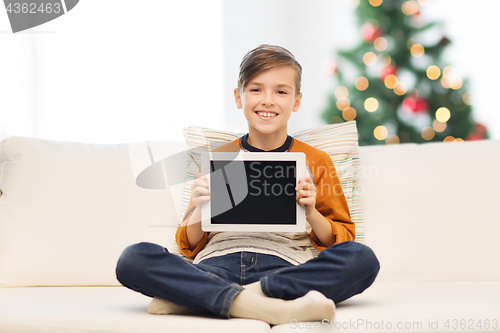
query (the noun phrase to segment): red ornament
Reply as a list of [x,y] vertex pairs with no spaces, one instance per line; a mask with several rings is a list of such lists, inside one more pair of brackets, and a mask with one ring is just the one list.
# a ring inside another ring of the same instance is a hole
[[474,141],[481,140],[485,139],[487,131],[487,130],[486,126],[480,123],[475,123],[475,124],[471,132],[472,133],[469,133],[465,139],[469,141]]
[[403,100],[402,104],[402,108],[407,112],[416,113],[420,113],[425,112],[429,110],[429,106],[426,100],[422,98],[407,97]]
[[470,134],[469,133],[465,139],[468,141],[476,141],[484,139],[485,138],[481,136],[481,135],[473,133]]
[[338,73],[338,68],[336,64],[337,63],[332,62],[327,65],[327,71],[329,74],[334,75]]
[[366,42],[371,43],[377,38],[381,36],[382,36],[382,31],[380,28],[376,27],[369,23],[365,23],[361,28],[361,33],[362,37]]
[[398,71],[398,69],[397,67],[393,65],[390,65],[383,68],[380,74],[380,79],[383,81],[387,76],[393,74],[391,75],[396,75]]
[[475,123],[475,125],[474,132],[479,134],[483,135],[483,138],[486,134],[487,130],[486,126],[480,123]]

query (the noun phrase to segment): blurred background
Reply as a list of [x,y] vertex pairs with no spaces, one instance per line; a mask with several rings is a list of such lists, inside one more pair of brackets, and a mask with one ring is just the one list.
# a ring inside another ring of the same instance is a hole
[[468,1],[464,0],[317,0],[313,1],[295,0],[204,0],[186,1],[144,0],[140,2],[125,0],[85,1],[58,19],[28,30],[12,34],[6,11],[0,9],[0,140],[13,135],[91,143],[115,143],[145,140],[183,140],[183,128],[193,125],[244,133],[248,130],[244,115],[235,107],[233,95],[241,59],[249,51],[263,43],[280,45],[291,51],[303,67],[302,105],[289,122],[290,134],[314,126],[351,120],[357,120],[361,144],[394,144],[407,142],[500,139],[500,115],[498,104],[500,39],[496,37],[498,11],[495,0]]

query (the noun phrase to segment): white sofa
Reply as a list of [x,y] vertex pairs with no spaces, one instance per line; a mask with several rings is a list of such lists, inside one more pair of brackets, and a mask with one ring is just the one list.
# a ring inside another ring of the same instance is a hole
[[[149,298],[120,286],[114,275],[115,264],[122,249],[135,242],[149,241],[161,244],[173,251],[173,236],[177,225],[184,175],[186,145],[181,142],[156,142],[115,145],[92,145],[21,138],[9,138],[0,143],[0,189],[3,193],[0,199],[0,333],[58,332],[142,332],[326,332],[500,332],[500,190],[500,140],[457,143],[404,144],[393,146],[360,147],[361,174],[358,183],[362,200],[365,241],[376,253],[382,268],[374,284],[363,293],[337,305],[335,322],[295,323],[274,326],[255,320],[170,315],[158,316],[146,314]],[[166,174],[167,183],[156,183],[157,189],[143,189],[135,184],[136,177],[151,164],[160,161],[154,172]],[[136,158],[130,160],[130,152],[135,152]]]

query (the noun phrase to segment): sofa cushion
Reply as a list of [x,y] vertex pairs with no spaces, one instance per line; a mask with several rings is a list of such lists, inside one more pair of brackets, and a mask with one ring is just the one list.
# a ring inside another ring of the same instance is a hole
[[276,333],[293,332],[333,332],[337,333],[350,332],[405,332],[412,333],[416,332],[429,333],[458,332],[500,332],[500,319],[497,312],[500,307],[500,281],[423,281],[419,282],[408,281],[404,282],[376,282],[361,294],[338,304],[334,323],[325,322],[295,323],[274,326],[270,332]]
[[262,321],[246,319],[220,319],[213,317],[199,317],[180,315],[151,315],[146,312],[150,298],[122,287],[43,287],[41,288],[0,288],[0,332],[17,333],[127,333],[185,333],[192,332],[215,333],[262,333],[270,331],[270,325]]
[[[352,220],[355,224],[356,230],[356,241],[363,242],[364,236],[362,223],[361,204],[357,183],[359,172],[359,149],[357,141],[358,137],[356,123],[353,121],[344,123],[320,126],[304,130],[290,135],[297,139],[327,152],[334,164],[350,210]],[[180,216],[183,217],[188,205],[191,193],[191,186],[194,179],[194,174],[199,168],[201,164],[201,153],[208,151],[241,137],[245,133],[236,133],[194,126],[190,126],[184,132],[186,142],[190,152],[187,157],[186,179],[184,189],[181,206]]]
[[[263,321],[244,319],[218,319],[211,317],[171,315],[165,316],[158,316],[147,314],[146,309],[151,299],[122,287],[94,287],[0,288],[0,332],[19,333],[54,333],[83,332],[102,333],[120,332],[127,333],[157,333],[215,332],[219,333],[300,332],[429,332],[435,333],[446,332],[500,332],[497,309],[500,308],[500,281],[472,281],[428,282],[376,282],[363,293],[337,305],[335,320],[333,324],[316,322],[284,324],[271,327]],[[478,324],[483,325],[480,330]],[[487,330],[485,324],[490,326]]]
[[382,265],[378,277],[378,281],[469,280],[500,280],[500,261],[498,241],[500,226],[498,219],[500,212],[500,140],[484,140],[479,141],[445,143],[405,144],[394,146],[380,146],[360,147],[360,159],[363,172],[359,180],[366,231],[366,242],[374,251]]
[[130,244],[142,241],[149,241],[172,248],[172,240],[178,220],[169,190],[164,189],[150,190],[137,186],[127,144],[95,145],[15,137],[0,142],[0,188],[3,194],[0,198],[0,287],[99,285],[118,285],[114,270],[121,251]]

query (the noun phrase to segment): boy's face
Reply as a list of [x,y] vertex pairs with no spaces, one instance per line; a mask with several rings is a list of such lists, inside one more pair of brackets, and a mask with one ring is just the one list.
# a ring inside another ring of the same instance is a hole
[[296,112],[300,105],[302,94],[296,96],[295,85],[295,70],[290,66],[280,66],[268,70],[254,77],[248,84],[242,93],[235,89],[234,94],[236,103],[238,108],[243,110],[249,125],[249,130],[254,129],[260,133],[265,134],[276,134],[280,136],[287,133],[287,124],[292,112]]

